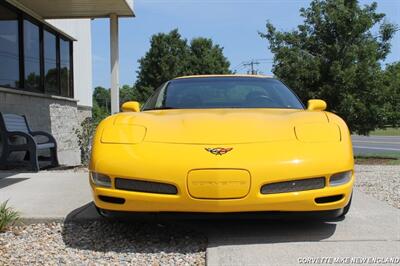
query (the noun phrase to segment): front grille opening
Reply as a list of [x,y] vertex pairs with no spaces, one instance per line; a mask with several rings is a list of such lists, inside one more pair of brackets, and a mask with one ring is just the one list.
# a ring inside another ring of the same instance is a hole
[[115,188],[117,189],[130,191],[141,192],[153,193],[160,194],[169,194],[174,195],[178,193],[177,189],[174,185],[163,183],[146,181],[138,180],[126,179],[120,178],[116,178],[115,181]]
[[112,197],[108,196],[98,195],[99,199],[105,202],[110,203],[117,204],[121,204],[125,203],[125,199],[116,197]]
[[335,202],[340,200],[343,199],[344,195],[333,195],[335,196],[320,197],[315,199],[315,202],[319,204]]
[[283,193],[300,191],[304,191],[317,189],[324,188],[325,186],[325,177],[318,177],[316,178],[304,179],[289,181],[275,183],[267,184],[261,187],[261,193],[264,194],[270,194]]

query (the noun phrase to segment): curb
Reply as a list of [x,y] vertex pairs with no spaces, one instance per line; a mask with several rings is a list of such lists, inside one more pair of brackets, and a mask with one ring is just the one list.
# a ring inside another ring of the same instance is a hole
[[18,225],[28,225],[32,224],[51,223],[81,223],[97,221],[101,219],[101,218],[97,213],[94,207],[93,203],[89,203],[77,209],[76,209],[65,216],[43,217],[22,217],[15,223]]
[[40,224],[47,223],[61,223],[65,221],[65,218],[63,217],[21,217],[16,223],[16,225],[20,226],[23,225]]

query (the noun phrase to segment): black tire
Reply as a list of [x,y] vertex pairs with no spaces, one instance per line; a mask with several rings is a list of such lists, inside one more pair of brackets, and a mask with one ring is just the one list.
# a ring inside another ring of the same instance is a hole
[[352,195],[351,195],[349,203],[343,208],[343,212],[340,217],[344,217],[349,211],[351,206],[352,200]]

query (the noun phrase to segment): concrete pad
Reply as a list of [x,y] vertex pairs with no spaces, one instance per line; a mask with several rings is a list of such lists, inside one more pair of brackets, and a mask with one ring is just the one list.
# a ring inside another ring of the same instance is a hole
[[353,205],[349,213],[344,220],[336,222],[274,222],[252,221],[231,222],[224,222],[207,231],[209,243],[207,250],[207,265],[288,265],[299,264],[298,258],[337,257],[343,258],[350,257],[400,257],[400,211],[361,192],[355,190],[353,200]]
[[[297,265],[301,264],[324,265],[332,264],[341,265],[351,264],[346,262],[336,263],[311,263],[312,260],[331,260],[362,259],[366,259],[374,257],[399,259],[400,245],[399,241],[388,242],[384,241],[345,241],[341,242],[311,242],[277,243],[253,245],[243,245],[229,246],[222,248],[207,248],[207,265],[212,266],[217,265],[221,266],[248,265]],[[360,263],[350,263],[353,264],[362,264]],[[400,260],[397,259],[397,265]],[[394,265],[394,263],[385,265]]]
[[20,213],[24,223],[39,222],[60,221],[65,219],[69,213],[91,202],[91,192],[87,173],[62,172],[52,171],[43,171],[38,173],[20,173],[0,172],[0,203],[9,199],[9,206],[13,207]]

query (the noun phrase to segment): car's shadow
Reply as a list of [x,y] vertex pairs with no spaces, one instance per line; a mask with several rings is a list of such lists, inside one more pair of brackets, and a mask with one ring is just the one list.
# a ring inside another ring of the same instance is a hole
[[67,246],[74,248],[97,251],[132,252],[149,252],[150,245],[152,252],[195,252],[205,249],[205,245],[210,246],[256,244],[292,242],[314,242],[329,238],[336,232],[336,222],[317,221],[309,219],[267,219],[263,218],[251,219],[212,219],[194,219],[183,216],[163,217],[132,217],[126,216],[121,219],[109,220],[99,217],[92,202],[71,212],[66,218],[63,229],[63,239]]

